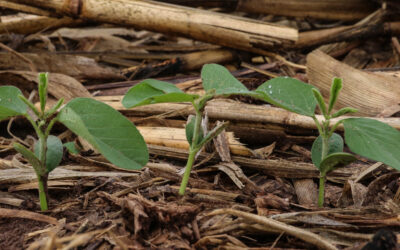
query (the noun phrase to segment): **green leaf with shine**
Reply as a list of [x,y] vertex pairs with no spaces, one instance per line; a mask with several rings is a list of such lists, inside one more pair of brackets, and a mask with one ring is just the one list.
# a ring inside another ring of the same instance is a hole
[[3,86],[1,87],[0,88],[0,120],[2,120],[9,117],[26,114],[27,109],[27,105],[22,101],[18,97],[18,95],[22,95],[21,91],[17,88],[13,86]]
[[166,82],[156,80],[152,79],[147,79],[134,86],[128,90],[122,101],[123,106],[127,108],[131,108],[137,106],[152,104],[168,102],[191,102],[200,96],[193,94],[187,94],[178,88],[173,84]]
[[394,128],[384,123],[372,119],[364,118],[348,118],[343,121],[345,132],[345,139],[346,143],[352,152],[373,160],[382,162],[400,171],[400,132]]
[[216,90],[215,95],[232,95],[237,94],[252,95],[256,94],[254,92],[250,91],[239,81],[224,67],[220,65],[216,64],[205,64],[202,69],[201,74],[202,82],[204,90],[207,91],[214,89]]
[[[311,149],[311,155],[312,161],[315,166],[320,169],[320,164],[322,160],[322,137],[318,136],[316,140],[314,142]],[[329,147],[328,151],[328,155],[335,153],[342,152],[343,150],[344,144],[343,139],[339,134],[335,133],[333,133],[328,142]]]
[[357,158],[353,155],[348,153],[340,152],[341,153],[336,153],[330,154],[326,157],[323,160],[320,164],[319,168],[322,176],[326,176],[326,174],[335,169],[341,167],[343,167],[357,160]]
[[[60,163],[62,159],[63,153],[63,145],[61,141],[58,137],[51,135],[49,135],[47,139],[47,143],[46,162],[46,167],[47,173],[48,173],[55,169]],[[40,159],[41,149],[41,145],[40,140],[35,143],[34,148],[34,153],[37,158]]]
[[125,169],[141,169],[148,161],[148,151],[144,139],[135,126],[125,117],[120,113],[108,105],[90,98],[76,98],[68,103],[59,113],[59,121],[67,127],[73,132],[86,140],[113,164]]
[[299,114],[309,116],[313,116],[315,111],[316,105],[316,101],[312,92],[313,86],[309,85],[298,80],[293,78],[285,77],[277,77],[266,82],[257,88],[255,92],[259,94],[258,98],[282,108]]

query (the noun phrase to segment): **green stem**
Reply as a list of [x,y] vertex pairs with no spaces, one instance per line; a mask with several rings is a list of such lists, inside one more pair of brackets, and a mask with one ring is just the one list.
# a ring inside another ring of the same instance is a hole
[[343,123],[344,119],[342,120],[341,120],[335,123],[330,130],[328,135],[330,138],[335,131],[339,125]]
[[38,176],[39,186],[39,197],[42,211],[46,211],[48,209],[47,200],[48,195],[47,190],[47,175],[43,173],[47,173],[46,168],[46,162],[47,142],[47,136],[42,132],[39,138],[41,146],[40,153],[40,158],[39,158],[42,170],[40,176]]
[[319,190],[318,205],[319,207],[323,207],[324,203],[324,197],[325,181],[325,176],[321,176],[319,180]]
[[[39,196],[41,208],[42,211],[46,211],[48,209],[47,200],[47,184],[46,163],[47,140],[48,135],[52,126],[53,126],[57,119],[53,119],[50,123],[47,129],[43,132],[39,127],[35,121],[28,115],[25,115],[25,116],[31,124],[33,127],[39,139],[41,147],[39,157],[40,169],[35,169],[35,170],[37,174],[37,178],[39,183]],[[40,121],[39,119],[38,124]]]
[[42,134],[41,130],[39,128],[36,123],[33,119],[29,114],[25,114],[27,115],[24,115],[26,119],[30,122],[35,131],[38,136],[39,138],[41,133]]
[[187,162],[185,172],[183,177],[182,180],[179,191],[179,195],[184,195],[190,175],[191,171],[195,158],[196,155],[198,151],[196,150],[192,151],[191,149],[189,155]]
[[192,143],[189,150],[189,154],[184,175],[182,179],[181,185],[179,191],[179,195],[184,195],[188,181],[190,176],[191,170],[192,167],[197,153],[200,149],[199,147],[198,149],[198,139],[200,135],[199,134],[201,125],[202,113],[198,107],[194,102],[193,104],[196,111],[195,124],[193,135]]
[[32,102],[31,102],[26,98],[22,95],[17,96],[34,112],[37,117],[41,117],[41,114],[37,108],[36,108]]
[[46,211],[48,210],[47,195],[47,174],[43,175],[45,176],[37,176],[38,182],[39,192],[39,196],[41,211]]
[[316,125],[320,135],[324,134],[323,133],[322,127],[320,123],[316,117],[317,116],[313,115],[312,118],[314,121]]
[[46,129],[44,134],[46,138],[47,141],[47,138],[50,134],[51,130],[54,125],[58,120],[57,117],[55,118],[53,118],[49,123]]
[[225,122],[215,127],[206,135],[204,137],[197,146],[197,150],[201,150],[200,149],[214,138],[218,136],[229,124],[229,122]]
[[[322,162],[327,155],[328,155],[329,149],[329,120],[328,120],[323,123],[323,133],[321,134],[322,138],[322,145],[321,160]],[[324,201],[324,193],[325,185],[325,175],[321,175],[319,181],[319,192],[318,205],[319,207],[323,207]]]
[[200,131],[202,116],[202,112],[195,106],[196,113],[194,129],[193,133],[192,146],[193,149],[197,147],[197,145],[198,139],[200,135],[199,133],[201,130]]

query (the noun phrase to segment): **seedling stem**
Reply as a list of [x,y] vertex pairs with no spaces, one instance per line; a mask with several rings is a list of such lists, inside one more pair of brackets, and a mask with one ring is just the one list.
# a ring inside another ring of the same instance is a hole
[[189,151],[189,155],[186,166],[184,175],[181,184],[179,192],[180,195],[184,195],[191,171],[195,158],[196,155],[200,149],[197,144],[200,134],[199,136],[200,131],[202,116],[202,112],[199,108],[197,104],[193,101],[192,103],[196,111],[195,123],[192,143],[190,144]]

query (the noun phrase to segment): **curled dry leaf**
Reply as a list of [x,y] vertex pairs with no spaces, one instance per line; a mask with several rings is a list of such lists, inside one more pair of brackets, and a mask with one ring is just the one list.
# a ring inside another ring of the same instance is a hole
[[361,208],[364,200],[365,200],[367,192],[367,187],[359,183],[357,183],[351,180],[348,180],[345,184],[341,195],[338,201],[338,206],[341,207],[345,207],[352,206],[352,205],[357,208]]

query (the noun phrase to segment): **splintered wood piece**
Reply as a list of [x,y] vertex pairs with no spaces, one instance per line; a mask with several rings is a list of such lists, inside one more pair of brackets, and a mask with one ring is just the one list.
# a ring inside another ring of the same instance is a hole
[[211,63],[217,63],[221,64],[232,61],[235,57],[235,55],[233,51],[225,49],[218,49],[214,50],[209,50],[197,52],[190,53],[177,57],[178,59],[182,61],[182,69],[185,70],[189,70],[200,69],[204,64]]
[[[221,191],[217,190],[201,189],[197,188],[187,188],[186,192],[196,193],[214,196],[221,199],[229,201],[235,201],[236,198],[240,196],[238,193],[228,192]],[[170,186],[170,188],[176,191],[176,193],[179,189],[179,186]]]
[[307,74],[310,84],[319,88],[323,96],[328,100],[333,77],[338,77],[343,79],[343,88],[337,102],[336,108],[351,107],[358,109],[357,115],[366,116],[375,116],[379,114],[386,108],[394,105],[400,103],[400,79],[392,76],[379,74],[358,70],[338,61],[319,50],[315,50],[307,56]]
[[14,196],[7,192],[0,192],[0,204],[4,204],[17,207],[20,207],[24,201],[24,200],[18,198]]
[[222,214],[225,215],[229,214],[235,216],[243,218],[247,221],[247,223],[259,224],[264,227],[271,228],[284,232],[289,235],[296,237],[316,246],[317,247],[323,249],[327,249],[336,250],[337,248],[325,239],[322,237],[316,234],[306,230],[286,224],[282,222],[262,216],[257,215],[237,210],[233,209],[217,209],[208,214],[208,216],[213,216]]
[[343,26],[319,30],[315,30],[303,32],[299,33],[299,38],[296,43],[296,47],[301,48],[305,47],[309,47],[326,44],[337,42],[353,40],[357,40],[389,34],[399,34],[400,22],[395,22],[387,23],[371,23],[373,24],[368,23],[361,25],[357,24],[348,26]]
[[[49,53],[42,53],[38,54],[30,53],[21,53],[21,55],[27,58],[37,67],[37,71],[44,72],[51,72],[50,77],[54,73],[61,73],[77,79],[119,79],[121,80],[125,78],[111,67],[105,67],[98,64],[95,59],[81,56]],[[11,68],[15,70],[29,70],[29,64],[16,55],[8,53],[0,53],[0,69],[7,69]]]
[[367,2],[363,0],[293,0],[289,1],[273,0],[240,0],[237,7],[237,10],[256,13],[261,13],[284,16],[307,17],[332,20],[355,20],[360,19],[371,13],[374,9],[379,7],[371,2]]
[[[70,187],[73,187],[79,184],[77,180],[73,181],[69,181],[61,180],[59,181],[49,181],[48,184],[48,188],[51,189]],[[38,189],[38,182],[28,182],[30,183],[26,183],[15,186],[11,186],[8,190],[10,192],[14,192],[23,190],[27,190]],[[85,181],[82,185],[86,187],[91,187],[96,186],[94,182],[92,181]]]
[[[362,41],[355,41],[351,43],[347,42],[343,42],[327,44],[320,46],[319,49],[328,54],[335,57],[339,57],[339,56],[343,55],[352,49],[358,46],[361,42]],[[386,15],[387,10],[383,8],[380,8],[364,18],[353,25],[353,27],[357,26],[370,25],[379,24],[383,22],[384,22],[384,18]],[[389,30],[395,30],[391,28],[393,27],[389,27]]]
[[[189,145],[186,138],[185,129],[178,128],[160,127],[138,127],[138,129],[143,136],[147,144],[157,145],[183,149],[188,149]],[[239,142],[235,139],[233,133],[227,133],[228,138],[229,142],[229,147],[232,153],[238,155],[247,156],[251,155],[250,150],[244,146]]]
[[259,159],[267,159],[273,152],[275,148],[276,142],[273,142],[273,143],[267,146],[260,148],[252,150],[252,155]]
[[[120,172],[112,172],[108,171],[98,172],[94,172],[76,171],[64,169],[63,167],[59,167],[54,169],[49,176],[49,180],[58,180],[62,179],[63,180],[80,178],[85,177],[135,177],[139,175],[138,173]],[[8,183],[24,183],[31,182],[37,180],[37,178],[33,168],[19,169],[14,168],[10,169],[0,170],[0,184],[4,185]]]
[[9,209],[1,208],[0,209],[0,217],[7,218],[17,218],[28,219],[47,223],[57,225],[58,223],[57,219],[56,218],[41,214],[24,210]]
[[30,15],[25,17],[9,19],[5,18],[3,19],[4,16],[2,16],[2,21],[0,24],[0,34],[9,33],[26,34],[30,34],[41,31],[45,29],[77,25],[82,23],[82,20],[77,20],[69,17],[57,18]]
[[[232,156],[232,161],[237,165],[264,172],[266,174],[277,177],[294,178],[316,178],[320,176],[318,169],[313,164],[309,163],[289,161],[284,159],[268,159],[264,160],[238,156]],[[176,159],[187,160],[188,154],[188,150],[175,148],[172,148],[154,145],[148,145],[150,154],[154,155],[163,156]],[[360,170],[363,166],[353,165],[348,167],[337,169],[329,173],[329,177],[334,178],[338,181],[346,181],[351,175]],[[209,153],[203,152],[199,154],[198,160],[201,161],[207,158],[210,158],[210,162],[219,163],[220,161],[218,156],[210,157]]]
[[[216,151],[217,151],[222,161],[227,162],[231,162],[231,157],[229,147],[229,141],[227,132],[224,129],[217,137],[213,139]],[[221,124],[221,123],[219,120],[216,125]]]
[[[207,42],[254,52],[258,52],[271,53],[264,49],[273,47],[293,44],[298,38],[298,31],[292,28],[280,26],[242,17],[174,5],[152,1],[132,0],[121,0],[117,1],[103,0],[90,0],[82,1],[79,8],[72,4],[67,6],[64,1],[56,0],[47,1],[37,0],[23,1],[30,5],[34,6],[54,9],[56,11],[94,21],[99,22],[128,25],[136,28],[171,34],[176,34]],[[18,2],[21,0],[12,0]]]
[[[277,124],[281,126],[292,126],[304,129],[317,129],[315,123],[312,118],[305,116],[292,113],[283,109],[264,105],[257,105],[247,104],[226,99],[216,99],[207,103],[206,110],[210,119],[243,122],[248,122],[248,124],[267,123]],[[187,116],[195,113],[190,103],[163,103],[137,107],[128,109],[122,106],[121,102],[122,96],[100,96],[94,98],[103,102],[122,112],[127,116],[136,116],[163,115],[163,117],[170,117]],[[385,123],[397,129],[400,129],[400,119],[396,118],[377,118],[371,117],[371,118]],[[331,119],[332,124],[335,124],[339,119]],[[317,115],[317,119],[323,121],[322,115]],[[339,126],[338,129],[343,131],[343,126]],[[341,119],[348,118],[348,116],[344,116],[339,118]],[[346,85],[346,79],[344,79],[344,85]],[[331,83],[333,77],[328,81]],[[340,95],[339,100],[344,96]]]
[[244,174],[240,167],[235,164],[232,162],[221,162],[221,163],[211,166],[211,168],[215,168],[225,173],[235,184],[239,189],[241,189],[245,186],[242,181],[243,180],[248,180],[248,179]]

